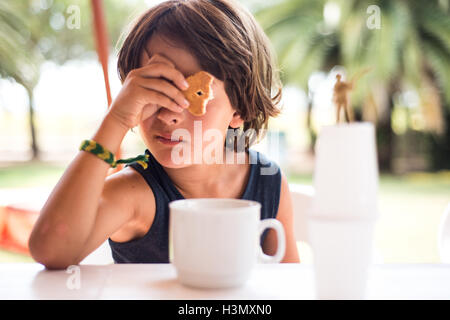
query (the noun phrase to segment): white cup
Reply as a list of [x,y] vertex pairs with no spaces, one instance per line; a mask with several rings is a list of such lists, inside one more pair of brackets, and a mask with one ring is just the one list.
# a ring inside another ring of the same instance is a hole
[[364,299],[366,295],[366,289],[368,274],[368,266],[372,263],[374,221],[361,220],[343,220],[319,219],[315,218],[308,221],[308,235],[312,248],[314,256],[314,266],[316,297],[320,299]]
[[321,217],[328,216],[333,219],[363,219],[372,220],[377,218],[378,167],[377,162],[375,132],[373,124],[364,122],[356,123],[324,126],[319,135],[316,145],[316,155],[314,177],[315,200],[312,204],[311,215]]
[[317,298],[322,299],[364,299],[368,270],[371,261],[374,224],[378,216],[377,202],[378,180],[378,169],[376,151],[375,129],[371,123],[350,123],[323,127],[319,135],[316,147],[316,159],[314,175],[314,186],[315,194],[312,202],[308,225],[308,235],[313,251]]
[[[249,277],[256,262],[277,263],[281,261],[285,253],[285,238],[283,226],[280,222],[274,219],[268,219],[260,220],[260,203],[253,201],[237,199],[206,198],[208,199],[189,199],[177,200],[169,203],[170,213],[170,258],[176,269],[179,281],[186,285],[195,287],[210,288],[234,287],[244,284]],[[264,254],[260,245],[260,236],[266,228],[272,228],[276,231],[278,247],[274,257]]]

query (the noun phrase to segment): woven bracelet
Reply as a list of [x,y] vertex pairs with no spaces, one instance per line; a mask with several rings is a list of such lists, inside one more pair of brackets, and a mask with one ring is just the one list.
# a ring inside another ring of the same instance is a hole
[[84,140],[81,144],[79,150],[85,151],[91,153],[108,163],[111,167],[116,168],[117,164],[123,164],[135,162],[139,163],[145,170],[148,165],[148,161],[149,155],[147,154],[140,155],[136,157],[124,159],[115,160],[114,154],[93,140]]

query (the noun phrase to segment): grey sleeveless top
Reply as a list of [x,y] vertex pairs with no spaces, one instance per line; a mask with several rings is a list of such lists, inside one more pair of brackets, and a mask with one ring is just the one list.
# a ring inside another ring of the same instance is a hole
[[[131,167],[142,175],[153,192],[155,199],[156,210],[154,220],[148,231],[143,237],[126,242],[118,242],[108,239],[115,263],[169,263],[169,202],[184,198],[174,185],[164,169],[147,149],[145,153],[149,155],[149,162],[146,170],[139,163],[135,162],[126,165]],[[261,203],[261,219],[275,218],[278,211],[280,197],[281,183],[281,172],[279,167],[275,162],[271,161],[263,154],[249,148],[250,172],[246,187],[240,199],[252,200]],[[261,244],[262,244],[268,232],[266,229],[261,238]]]

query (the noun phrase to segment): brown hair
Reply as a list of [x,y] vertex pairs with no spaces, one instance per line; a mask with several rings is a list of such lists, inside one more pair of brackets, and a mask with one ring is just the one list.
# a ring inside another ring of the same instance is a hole
[[[268,126],[268,118],[277,116],[280,112],[278,106],[281,99],[281,86],[278,71],[274,69],[275,61],[268,38],[250,13],[232,0],[169,0],[151,8],[137,19],[124,41],[118,55],[118,73],[122,83],[130,71],[140,67],[140,58],[142,51],[153,33],[157,33],[161,36],[184,45],[196,58],[202,68],[224,82],[225,89],[231,104],[236,110],[244,121],[243,127],[235,134],[239,139],[244,138],[246,150],[256,141],[262,138]],[[254,134],[248,135],[248,129],[254,129]]]

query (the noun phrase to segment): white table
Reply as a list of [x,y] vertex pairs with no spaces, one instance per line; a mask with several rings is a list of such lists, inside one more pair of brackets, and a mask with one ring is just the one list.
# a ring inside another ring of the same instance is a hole
[[[183,286],[177,281],[175,268],[170,264],[139,264],[105,265],[101,266],[89,265],[76,266],[78,269],[71,273],[66,270],[52,271],[46,270],[41,264],[32,263],[28,264],[0,264],[0,299],[165,299],[169,300],[184,299],[206,299],[210,300],[221,299],[225,300],[234,299],[238,300],[245,299],[255,300],[270,299],[315,299],[313,266],[298,264],[284,264],[272,265],[260,264],[255,268],[249,281],[242,287],[233,289],[207,290],[195,289]],[[450,265],[440,264],[410,264],[406,265],[377,265],[370,268],[367,299],[450,299]],[[76,275],[80,275],[79,288],[74,280]]]

